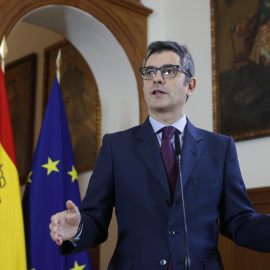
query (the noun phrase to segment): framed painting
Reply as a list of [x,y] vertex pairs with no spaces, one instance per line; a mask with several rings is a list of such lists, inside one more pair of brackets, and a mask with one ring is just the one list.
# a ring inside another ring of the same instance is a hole
[[270,135],[270,70],[270,0],[211,0],[211,20],[212,42],[213,97],[214,131],[231,136],[237,141],[251,139]]
[[52,84],[56,74],[56,59],[60,48],[61,50],[61,75],[60,86],[67,116],[71,139],[76,168],[79,173],[82,172],[92,170],[101,144],[101,112],[99,95],[97,86],[92,71],[82,56],[74,46],[66,40],[64,40],[45,49],[44,64],[45,64],[44,71],[44,80],[43,107],[43,112],[45,112],[46,107]]
[[28,174],[30,170],[32,160],[33,152],[34,117],[35,109],[35,94],[36,72],[36,54],[31,54],[20,59],[8,64],[5,69],[5,80],[10,113],[13,131],[14,141],[20,184],[26,184]]

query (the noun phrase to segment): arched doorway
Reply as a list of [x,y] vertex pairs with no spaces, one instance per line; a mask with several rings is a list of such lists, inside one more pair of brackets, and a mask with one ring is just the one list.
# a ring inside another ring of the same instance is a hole
[[[0,13],[0,35],[8,37],[18,22],[29,15],[33,16],[33,14],[44,7],[51,9],[51,11],[56,7],[68,7],[69,11],[73,8],[95,19],[106,27],[120,44],[124,51],[133,70],[135,78],[137,82],[137,88],[139,100],[140,123],[144,120],[147,114],[147,112],[143,96],[140,82],[141,82],[140,76],[137,71],[141,64],[145,55],[147,40],[147,17],[152,11],[144,6],[137,0],[108,0],[104,1],[96,0],[79,0],[75,1],[71,0],[40,0],[36,1],[32,0],[21,0],[11,1],[5,0],[2,5]],[[50,21],[50,13],[46,19]],[[68,31],[68,27],[65,29],[61,29]]]

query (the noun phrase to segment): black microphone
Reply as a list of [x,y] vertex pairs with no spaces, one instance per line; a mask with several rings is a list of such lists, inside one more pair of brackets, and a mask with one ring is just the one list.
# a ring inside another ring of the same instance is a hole
[[175,153],[177,157],[181,156],[182,152],[180,141],[179,136],[179,132],[176,128],[175,135]]
[[178,130],[176,130],[175,133],[175,152],[178,165],[178,177],[180,186],[180,190],[182,203],[182,208],[183,224],[184,228],[185,244],[185,250],[184,269],[187,270],[191,270],[191,266],[188,248],[188,235],[187,230],[186,217],[184,201],[183,188],[181,173],[181,170],[180,157],[182,153],[181,145],[180,143],[179,134],[180,134]]

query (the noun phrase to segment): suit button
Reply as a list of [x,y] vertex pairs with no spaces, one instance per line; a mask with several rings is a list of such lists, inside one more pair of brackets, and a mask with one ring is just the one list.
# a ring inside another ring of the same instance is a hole
[[175,235],[175,231],[173,230],[169,230],[169,235],[171,236]]
[[166,200],[166,202],[167,206],[171,206],[172,204],[171,200]]
[[163,260],[160,260],[160,265],[163,266],[167,264],[167,261],[165,259],[161,259]]

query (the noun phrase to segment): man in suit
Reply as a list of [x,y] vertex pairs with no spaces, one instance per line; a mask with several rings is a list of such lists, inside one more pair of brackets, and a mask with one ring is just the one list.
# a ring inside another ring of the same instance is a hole
[[[184,258],[186,253],[182,202],[179,181],[169,181],[180,174],[168,172],[166,159],[163,155],[163,127],[174,126],[173,130],[178,130],[169,140],[168,147],[174,146],[178,136],[182,147],[181,162],[181,169],[188,236],[188,248],[191,267],[195,270],[207,269],[218,270],[223,268],[217,246],[219,231],[239,245],[263,252],[270,252],[270,216],[257,214],[247,196],[239,167],[234,141],[229,137],[199,129],[193,126],[186,117],[185,112],[186,101],[195,89],[196,83],[193,61],[186,47],[173,42],[165,42],[157,41],[149,45],[145,61],[141,70],[145,100],[148,107],[149,116],[143,124],[124,131],[105,135],[85,197],[82,202],[79,210],[71,201],[67,201],[67,210],[52,216],[50,226],[52,239],[59,245],[62,255],[89,249],[105,241],[107,238],[113,207],[115,207],[118,224],[118,242],[108,268],[110,270],[132,270],[184,269]],[[172,158],[170,163],[176,165]]]

